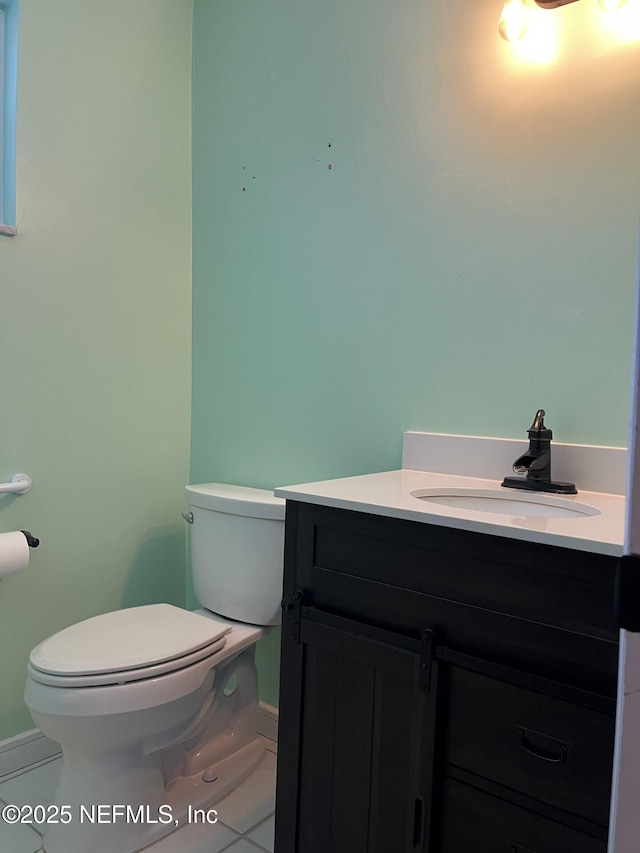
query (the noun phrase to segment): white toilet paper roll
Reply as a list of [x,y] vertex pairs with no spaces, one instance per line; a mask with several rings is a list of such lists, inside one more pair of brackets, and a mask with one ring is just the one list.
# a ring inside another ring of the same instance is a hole
[[6,533],[0,534],[0,579],[15,574],[19,573],[27,569],[29,564],[29,548],[25,535],[20,531],[14,531]]

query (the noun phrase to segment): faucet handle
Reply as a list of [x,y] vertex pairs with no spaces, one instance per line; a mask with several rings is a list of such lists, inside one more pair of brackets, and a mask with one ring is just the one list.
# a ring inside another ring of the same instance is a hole
[[533,431],[538,432],[545,428],[544,422],[545,410],[543,409],[538,409],[535,416],[534,420],[531,426],[528,431],[529,432]]
[[533,422],[528,431],[529,440],[551,440],[553,437],[552,431],[545,426],[544,422],[545,410],[543,409],[538,409]]

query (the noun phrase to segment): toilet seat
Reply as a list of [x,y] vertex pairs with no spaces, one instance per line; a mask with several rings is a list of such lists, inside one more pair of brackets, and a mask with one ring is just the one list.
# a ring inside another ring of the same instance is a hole
[[[226,641],[221,649],[203,657],[200,661],[186,665],[186,658],[177,659],[178,667],[156,678],[151,667],[132,671],[134,679],[127,683],[120,683],[127,673],[107,674],[100,684],[86,683],[91,677],[56,676],[38,671],[29,662],[24,700],[31,711],[58,716],[83,717],[102,717],[160,707],[178,701],[189,701],[188,696],[200,690],[209,673],[257,642],[266,633],[263,627],[230,622],[231,632],[225,636]],[[220,624],[222,620],[207,611],[200,610],[201,618]]]
[[40,643],[30,654],[29,675],[39,683],[61,687],[92,687],[127,683],[164,675],[189,666],[214,655],[225,647],[227,634],[232,630],[228,623],[166,604],[155,604],[106,613],[83,621],[61,631]]

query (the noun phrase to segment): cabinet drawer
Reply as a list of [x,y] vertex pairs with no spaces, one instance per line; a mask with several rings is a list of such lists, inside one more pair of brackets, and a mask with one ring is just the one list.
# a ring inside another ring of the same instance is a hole
[[518,792],[605,826],[608,825],[614,736],[614,718],[601,712],[452,665],[447,674],[449,682],[449,712],[446,742],[446,758],[448,762]]
[[438,853],[606,853],[607,842],[526,810],[453,779],[447,778],[444,783],[441,842]]
[[616,566],[616,558],[416,522],[410,522],[323,507],[300,505],[294,510],[287,504],[287,517],[297,513],[296,569],[299,574],[298,584],[318,591],[338,575],[398,588],[478,607],[567,630],[587,633],[591,636],[617,642],[618,632],[613,609],[613,590]]

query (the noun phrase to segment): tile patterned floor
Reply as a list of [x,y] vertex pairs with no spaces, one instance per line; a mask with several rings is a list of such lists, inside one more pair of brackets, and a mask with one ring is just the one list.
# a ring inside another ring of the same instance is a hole
[[[144,853],[249,853],[273,853],[276,761],[275,744],[265,739],[268,752],[263,762],[241,786],[215,805],[219,821],[211,826],[198,823],[187,825],[147,848]],[[18,805],[49,805],[53,799],[61,759],[56,758],[28,770],[0,780],[0,807],[8,803]],[[43,837],[31,826],[12,826],[0,821],[0,853],[43,853]]]

